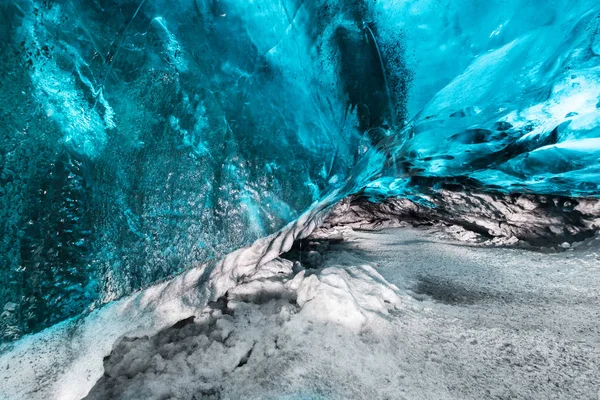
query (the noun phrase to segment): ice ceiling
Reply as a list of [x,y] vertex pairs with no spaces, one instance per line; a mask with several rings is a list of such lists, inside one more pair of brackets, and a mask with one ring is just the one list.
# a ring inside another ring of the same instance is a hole
[[400,195],[418,198],[423,178],[466,178],[488,190],[598,197],[600,180],[600,9],[596,1],[454,0],[136,0],[37,1],[15,0],[0,3],[0,110],[2,141],[0,148],[0,247],[0,297],[2,338],[6,341],[45,327],[205,261],[219,257],[279,229],[327,194],[337,199],[362,190],[375,198]]

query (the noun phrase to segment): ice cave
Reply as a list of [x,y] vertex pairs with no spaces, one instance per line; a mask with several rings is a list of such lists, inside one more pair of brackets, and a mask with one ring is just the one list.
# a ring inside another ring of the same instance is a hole
[[0,400],[221,400],[229,399],[344,400],[348,399],[449,400],[513,399],[600,400],[600,3],[596,0],[0,0]]

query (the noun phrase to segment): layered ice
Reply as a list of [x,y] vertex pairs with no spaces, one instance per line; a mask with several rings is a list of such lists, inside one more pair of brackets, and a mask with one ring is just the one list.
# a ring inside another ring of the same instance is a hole
[[572,244],[595,235],[600,225],[600,201],[596,199],[575,199],[570,197],[545,195],[489,193],[478,191],[473,188],[466,190],[455,183],[436,182],[438,188],[420,191],[419,196],[412,196],[404,198],[389,198],[382,201],[373,202],[364,196],[352,196],[338,203],[326,219],[325,226],[350,226],[359,229],[379,229],[404,223],[418,225],[445,224],[461,227],[466,235],[479,236],[493,244],[514,244],[520,241],[536,247],[550,247],[559,245],[568,248]]

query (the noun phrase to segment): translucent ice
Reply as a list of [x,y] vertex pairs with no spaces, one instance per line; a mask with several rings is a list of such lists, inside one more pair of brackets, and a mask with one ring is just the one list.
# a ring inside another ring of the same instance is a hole
[[588,196],[598,196],[600,143],[600,11],[596,1],[452,0],[312,0],[216,0],[98,0],[50,2],[38,0],[10,0],[0,3],[0,43],[2,144],[0,148],[0,233],[0,305],[3,309],[1,327],[3,339],[12,339],[47,326],[249,244],[282,228],[316,203],[323,208],[351,193],[362,192],[376,199],[389,196],[410,197],[427,205],[420,195],[424,186],[435,186],[437,180],[460,180],[485,190]]
[[[166,1],[101,0],[53,2],[29,0],[1,2],[0,25],[3,80],[0,98],[3,125],[2,164],[2,223],[1,272],[0,307],[7,301],[19,306],[8,311],[2,329],[5,338],[15,337],[79,313],[95,302],[104,303],[203,261],[219,257],[280,229],[336,186],[342,186],[357,158],[404,118],[402,89],[406,79],[400,59],[400,48],[377,44],[377,27],[369,24],[371,11],[363,2],[278,0]],[[384,71],[382,56],[397,57]]]
[[[407,30],[406,47],[416,49],[411,62],[417,65],[412,91],[419,91],[409,100],[410,108],[421,109],[400,135],[382,146],[391,154],[382,178],[371,184],[369,190],[375,195],[405,195],[409,192],[418,193],[411,183],[419,181],[418,177],[462,177],[489,189],[511,192],[526,192],[580,196],[599,196],[598,139],[600,132],[600,60],[594,49],[599,36],[600,10],[595,2],[489,2],[480,8],[472,1],[446,2],[440,14],[438,2],[416,1],[401,12],[419,22]],[[393,1],[384,10],[395,9]]]

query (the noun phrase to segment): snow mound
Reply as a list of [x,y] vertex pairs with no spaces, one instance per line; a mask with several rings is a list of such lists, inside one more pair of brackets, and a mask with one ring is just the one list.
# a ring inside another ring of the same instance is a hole
[[[122,398],[127,399],[201,398],[282,398],[319,398],[305,390],[314,378],[312,373],[309,380],[293,371],[314,366],[311,362],[302,363],[294,358],[301,355],[308,345],[319,351],[317,344],[347,336],[355,339],[369,332],[375,335],[374,327],[384,324],[387,317],[403,308],[403,300],[397,288],[390,284],[369,265],[299,271],[294,277],[292,261],[276,259],[265,265],[255,274],[205,309],[198,317],[184,320],[152,337],[126,338],[121,341],[106,360],[104,375],[86,399]],[[348,351],[347,340],[341,340],[335,345],[341,353]],[[282,382],[269,382],[275,371],[281,375]],[[256,371],[265,371],[256,377]],[[258,386],[253,390],[247,386]]]
[[388,283],[369,265],[347,267],[343,269],[334,267],[328,268],[306,277],[305,271],[300,272],[293,281],[291,286],[297,286],[297,302],[301,309],[300,313],[307,321],[325,323],[333,322],[358,333],[368,328],[373,319],[386,315],[401,307],[402,303],[396,287]]
[[182,320],[200,313],[207,303],[218,298],[245,281],[275,274],[277,262],[270,262],[280,254],[290,249],[295,240],[308,236],[320,222],[335,196],[333,194],[320,203],[316,203],[299,218],[274,234],[258,240],[249,247],[239,249],[220,260],[198,266],[168,281],[160,283],[80,317],[65,321],[34,335],[29,335],[0,351],[0,399],[20,400],[51,399],[63,400],[82,399],[103,373],[102,360],[111,352],[113,345],[123,337],[152,335]]

